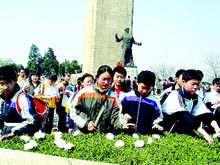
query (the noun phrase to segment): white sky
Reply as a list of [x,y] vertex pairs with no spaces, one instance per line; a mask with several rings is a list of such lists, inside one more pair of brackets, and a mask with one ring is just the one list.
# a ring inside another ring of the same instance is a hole
[[[138,66],[139,71],[162,63],[172,66],[174,66],[178,69],[182,68],[187,69],[192,68],[204,70],[204,62],[207,57],[213,54],[220,54],[220,0],[214,0],[209,1],[205,0],[186,0],[182,1],[172,0],[134,0],[134,16],[133,33],[135,40],[144,44],[140,47],[133,45],[133,52],[135,64]],[[31,45],[34,44],[39,48],[42,55],[47,51],[48,47],[52,47],[59,62],[63,62],[65,59],[70,60],[77,60],[81,65],[82,61],[85,17],[86,0],[0,0],[0,41],[1,59],[12,59],[15,63],[26,65]]]

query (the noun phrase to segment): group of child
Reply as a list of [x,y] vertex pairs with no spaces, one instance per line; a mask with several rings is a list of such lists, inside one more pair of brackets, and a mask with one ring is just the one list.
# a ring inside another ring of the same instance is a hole
[[[86,133],[94,132],[105,133],[111,132],[118,133],[122,132],[130,134],[136,133],[147,134],[164,131],[183,133],[194,135],[196,131],[202,135],[207,142],[212,144],[214,141],[208,133],[215,133],[220,137],[219,119],[220,87],[219,77],[213,81],[214,90],[204,98],[200,98],[196,93],[203,76],[201,72],[197,70],[179,70],[176,74],[176,83],[164,91],[159,98],[151,93],[155,85],[156,77],[154,73],[150,71],[143,71],[138,74],[137,79],[137,88],[134,90],[124,84],[127,73],[124,67],[118,66],[112,70],[108,65],[99,66],[95,79],[91,74],[84,74],[79,81],[80,88],[75,92],[71,89],[67,90],[69,86],[70,74],[66,72],[63,76],[63,81],[56,85],[57,76],[53,74],[49,75],[43,83],[39,82],[40,75],[36,72],[32,72],[29,79],[30,83],[23,88],[25,92],[36,96],[49,103],[49,112],[47,119],[45,130],[46,133],[51,133],[53,124],[54,109],[56,108],[59,119],[58,127],[59,131],[72,134],[76,129],[81,132]],[[18,99],[16,99],[22,88],[18,86],[16,73],[11,66],[5,66],[0,68],[0,86],[1,90],[0,101],[0,129],[2,129],[2,136],[0,140],[7,139],[16,135],[27,134],[32,134],[40,129],[37,120],[30,112],[30,101],[24,95]],[[16,106],[16,101],[20,102],[21,108],[21,114],[17,113]]]

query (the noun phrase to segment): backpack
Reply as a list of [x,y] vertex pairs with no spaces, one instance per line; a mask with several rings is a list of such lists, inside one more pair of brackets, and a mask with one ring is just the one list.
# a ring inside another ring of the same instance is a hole
[[25,94],[27,98],[28,97],[31,102],[32,110],[32,112],[30,112],[35,118],[40,119],[41,123],[41,129],[44,128],[46,121],[48,113],[49,108],[49,104],[48,103],[44,101],[39,98],[32,95],[30,95],[24,92],[20,92],[17,97],[16,104],[16,109],[19,114],[21,113],[21,111],[18,100],[20,95],[23,94]]

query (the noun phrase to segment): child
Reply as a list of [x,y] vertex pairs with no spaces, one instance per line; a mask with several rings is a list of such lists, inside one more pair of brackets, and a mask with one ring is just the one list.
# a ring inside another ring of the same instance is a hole
[[143,71],[138,75],[137,84],[137,89],[136,91],[132,91],[126,94],[124,99],[123,99],[121,103],[122,105],[122,114],[124,114],[124,118],[130,122],[132,123],[136,123],[136,126],[135,131],[125,131],[128,133],[132,133],[134,132],[142,134],[146,134],[151,133],[154,129],[158,129],[160,131],[164,130],[162,129],[164,128],[157,124],[162,120],[161,110],[161,106],[159,101],[155,96],[151,94],[151,90],[152,90],[155,84],[155,80],[156,78],[154,73],[150,71]]
[[162,110],[164,114],[164,122],[168,122],[172,124],[168,127],[170,128],[164,128],[171,131],[172,129],[176,132],[181,133],[193,134],[193,131],[198,131],[205,139],[207,142],[212,144],[214,141],[205,130],[201,127],[201,122],[205,124],[211,125],[214,129],[216,133],[220,133],[220,129],[216,121],[214,120],[213,115],[206,107],[202,100],[201,99],[196,93],[202,78],[201,75],[198,70],[186,70],[183,74],[182,78],[183,86],[184,87],[177,89],[179,90],[172,91],[165,101],[162,106]]
[[[17,83],[17,76],[15,70],[10,66],[5,66],[0,68],[0,87],[1,91],[0,100],[0,128],[2,131],[2,136],[0,139],[0,141],[6,139],[10,138],[16,135],[28,134],[31,135],[39,130],[36,120],[30,113],[32,108],[31,105],[29,98],[24,94],[23,94],[19,95],[21,93],[22,91],[18,84]],[[18,100],[21,111],[20,115],[16,109],[16,102],[19,94]]]
[[34,90],[39,86],[41,82],[39,81],[40,79],[40,73],[36,71],[31,71],[30,74],[29,78],[29,82],[24,88],[24,92],[31,95],[34,95]]
[[[97,83],[93,86],[84,88],[79,91],[76,95],[70,107],[70,116],[81,132],[88,133],[96,131],[100,133],[107,133],[113,131],[113,126],[116,128],[123,129],[121,128],[128,129],[134,127],[134,124],[124,124],[120,123],[119,118],[119,107],[115,97],[111,92],[109,88],[112,81],[113,76],[113,72],[111,68],[107,65],[103,65],[98,69],[96,77]],[[103,113],[100,114],[102,108],[104,104],[106,107]],[[102,116],[98,119],[99,114]]]
[[53,122],[54,114],[54,110],[56,107],[56,102],[58,102],[60,97],[58,89],[56,84],[55,83],[57,80],[57,75],[53,74],[49,74],[46,81],[38,86],[34,91],[35,95],[36,96],[40,98],[44,101],[49,103],[49,111],[45,127],[45,132],[49,134],[52,132]]

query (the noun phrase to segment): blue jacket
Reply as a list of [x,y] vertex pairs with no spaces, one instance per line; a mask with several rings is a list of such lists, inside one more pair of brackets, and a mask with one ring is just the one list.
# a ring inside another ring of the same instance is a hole
[[[142,134],[146,134],[150,133],[154,124],[158,124],[162,119],[161,106],[159,101],[156,97],[156,96],[149,94],[148,95],[144,97],[140,96],[139,92],[137,91],[132,91],[128,93],[127,94],[121,103],[122,105],[122,114],[128,113],[132,118],[129,122],[129,123],[133,123],[137,125],[136,126],[135,132]],[[133,133],[129,131],[128,133]]]

